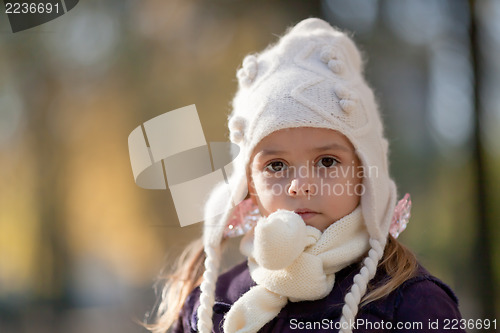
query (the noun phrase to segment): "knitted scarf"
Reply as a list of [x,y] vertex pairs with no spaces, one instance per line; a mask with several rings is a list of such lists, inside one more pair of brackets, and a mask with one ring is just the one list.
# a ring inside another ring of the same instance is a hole
[[330,293],[334,285],[336,272],[360,259],[369,249],[369,236],[364,223],[360,205],[354,211],[329,226],[323,233],[312,226],[307,226],[298,214],[285,210],[279,210],[259,220],[255,228],[248,232],[243,238],[240,245],[241,252],[248,257],[249,270],[252,278],[257,284],[239,298],[233,305],[225,317],[224,326],[224,333],[255,333],[278,314],[288,301],[294,302],[324,298]]

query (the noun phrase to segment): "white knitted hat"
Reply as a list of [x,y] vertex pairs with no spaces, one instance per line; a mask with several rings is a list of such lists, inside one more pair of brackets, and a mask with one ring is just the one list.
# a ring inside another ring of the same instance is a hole
[[[341,132],[351,141],[365,171],[363,182],[364,192],[361,198],[362,213],[370,238],[371,249],[364,261],[363,267],[354,279],[353,287],[346,297],[341,321],[348,322],[354,320],[361,297],[365,294],[368,281],[375,275],[377,265],[383,254],[396,201],[396,186],[389,176],[387,159],[388,143],[383,134],[383,127],[373,93],[363,78],[363,63],[359,52],[352,40],[345,34],[333,28],[325,21],[315,18],[311,18],[302,21],[287,32],[279,41],[259,54],[249,55],[244,59],[242,68],[238,70],[239,89],[233,100],[233,110],[229,118],[230,140],[240,147],[229,182],[232,192],[228,193],[223,185],[215,188],[205,206],[204,246],[206,254],[205,271],[200,302],[198,327],[201,332],[211,332],[215,285],[217,278],[220,255],[219,248],[233,203],[239,203],[247,193],[246,169],[254,147],[266,136],[280,129],[300,127],[311,127],[332,129]],[[367,174],[367,170],[375,171]],[[215,215],[223,210],[223,214]]]

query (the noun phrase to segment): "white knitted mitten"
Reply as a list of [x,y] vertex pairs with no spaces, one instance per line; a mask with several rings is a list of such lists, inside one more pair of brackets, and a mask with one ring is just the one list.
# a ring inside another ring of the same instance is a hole
[[266,218],[262,217],[258,222],[255,228],[255,237],[260,242],[255,242],[254,252],[257,263],[262,267],[272,270],[277,270],[285,268],[291,265],[303,252],[306,247],[315,243],[319,237],[317,229],[307,226],[299,215],[292,211],[284,210],[277,210]]

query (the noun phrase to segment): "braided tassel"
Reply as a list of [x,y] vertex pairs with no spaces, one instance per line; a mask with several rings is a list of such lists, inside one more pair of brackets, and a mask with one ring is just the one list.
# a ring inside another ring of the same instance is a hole
[[200,305],[197,312],[198,316],[198,331],[202,333],[208,333],[212,332],[213,322],[212,323],[213,307],[215,300],[214,296],[220,261],[220,249],[209,246],[205,246],[206,257],[205,262],[205,271],[203,275],[203,280],[200,286],[201,291],[200,300]]
[[368,256],[364,259],[363,264],[364,264],[360,271],[354,278],[354,282],[349,292],[345,297],[345,303],[342,310],[342,315],[340,321],[340,333],[352,333],[351,325],[354,321],[356,315],[358,311],[358,308],[361,298],[365,295],[368,283],[375,275],[378,264],[384,253],[384,249],[380,241],[374,239],[370,239],[371,248],[368,253]]

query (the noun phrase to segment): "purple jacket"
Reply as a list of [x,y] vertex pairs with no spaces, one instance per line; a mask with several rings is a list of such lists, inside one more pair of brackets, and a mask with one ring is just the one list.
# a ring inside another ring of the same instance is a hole
[[[461,318],[458,308],[458,301],[452,290],[438,279],[430,275],[424,268],[420,266],[417,275],[404,283],[385,298],[373,302],[358,310],[353,332],[465,332],[464,330],[452,329]],[[322,299],[314,301],[289,302],[274,319],[266,324],[259,332],[337,332],[344,298],[352,284],[354,275],[359,272],[359,265],[355,264],[347,267],[337,273],[335,285],[330,294]],[[214,323],[214,332],[222,332],[223,318],[235,301],[256,283],[251,279],[246,260],[220,276],[217,282],[213,319]],[[173,329],[173,333],[190,332],[197,332],[197,313],[200,291],[198,286],[188,297],[180,316]],[[388,275],[379,268],[375,277],[371,283],[381,283]]]

